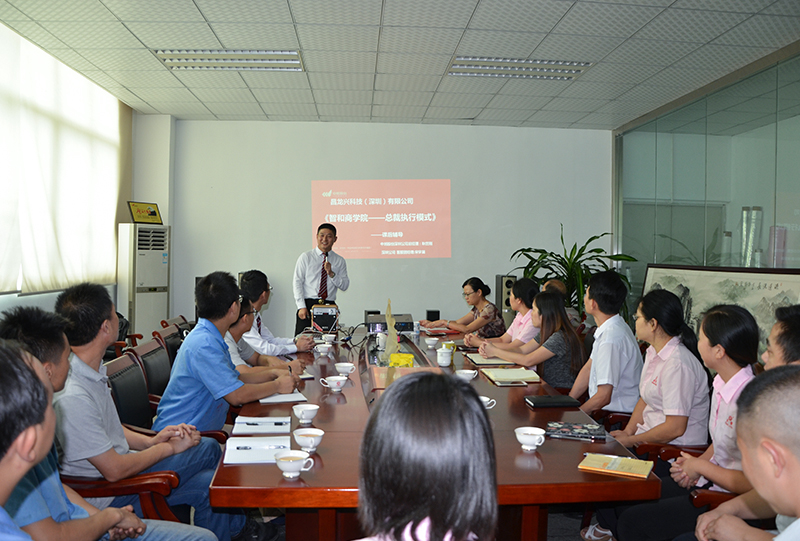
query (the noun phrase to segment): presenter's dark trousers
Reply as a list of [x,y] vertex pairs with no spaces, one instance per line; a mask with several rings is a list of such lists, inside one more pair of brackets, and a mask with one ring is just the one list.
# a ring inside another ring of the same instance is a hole
[[308,311],[308,319],[300,319],[298,310],[296,314],[296,319],[295,336],[302,333],[307,328],[311,327],[311,310],[312,306],[320,304],[332,304],[335,302],[330,300],[326,301],[318,298],[309,299],[305,299],[305,304]]

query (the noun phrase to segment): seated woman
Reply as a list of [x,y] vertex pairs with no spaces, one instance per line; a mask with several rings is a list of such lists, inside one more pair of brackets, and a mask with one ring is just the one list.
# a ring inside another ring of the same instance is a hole
[[[621,510],[616,528],[616,538],[620,541],[647,541],[670,540],[683,533],[693,530],[698,517],[707,508],[695,508],[690,499],[690,492],[695,486],[740,494],[752,488],[741,470],[741,454],[736,444],[736,401],[743,388],[754,378],[752,366],[757,360],[759,332],[755,319],[746,309],[733,305],[718,305],[708,310],[701,324],[698,348],[705,365],[717,373],[714,380],[709,427],[712,443],[699,458],[683,453],[672,466],[669,475],[661,478],[661,500],[637,505]],[[584,539],[602,539],[601,532],[594,531]]]
[[441,320],[433,321],[423,320],[419,323],[425,328],[439,328],[443,327],[465,333],[474,333],[483,338],[490,338],[502,336],[505,332],[506,328],[500,312],[497,307],[485,298],[492,292],[489,286],[483,283],[480,278],[471,277],[462,284],[463,290],[462,294],[467,304],[473,307],[471,312],[457,320]]
[[504,350],[489,342],[482,344],[479,351],[485,358],[496,357],[527,367],[538,366],[537,370],[540,376],[551,386],[561,388],[571,388],[577,375],[586,361],[586,355],[582,344],[571,324],[565,311],[563,298],[559,293],[549,292],[540,292],[534,299],[531,311],[532,324],[541,329],[539,337],[514,350]]
[[464,344],[473,347],[478,347],[485,341],[490,342],[502,349],[513,349],[521,346],[535,338],[539,332],[539,328],[533,326],[530,317],[530,312],[534,297],[538,292],[538,287],[532,279],[522,278],[513,284],[509,297],[510,307],[518,313],[506,333],[499,337],[483,339],[473,334],[464,335]]
[[709,410],[709,377],[699,357],[696,335],[683,319],[683,307],[677,296],[668,290],[653,290],[641,299],[635,318],[636,338],[651,345],[647,350],[639,387],[640,398],[626,427],[622,430],[613,431],[611,435],[628,448],[640,442],[669,443],[676,445],[706,445],[708,435],[707,426]]
[[386,391],[371,414],[361,445],[358,514],[363,530],[372,536],[361,541],[411,541],[462,541],[493,538],[497,521],[496,468],[493,436],[487,414],[471,384],[452,376],[428,373],[415,373],[396,380]]

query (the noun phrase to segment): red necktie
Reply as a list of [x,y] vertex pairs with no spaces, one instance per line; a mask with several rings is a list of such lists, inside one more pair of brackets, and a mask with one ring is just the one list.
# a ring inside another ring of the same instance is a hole
[[257,314],[256,319],[258,332],[260,335],[261,331],[261,321],[260,314]]
[[323,253],[323,262],[321,272],[320,280],[319,295],[320,299],[325,300],[327,299],[327,273],[325,269],[325,264],[327,261],[327,253]]

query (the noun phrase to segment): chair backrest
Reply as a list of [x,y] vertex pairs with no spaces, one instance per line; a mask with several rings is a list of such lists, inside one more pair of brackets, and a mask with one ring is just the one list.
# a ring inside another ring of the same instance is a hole
[[148,393],[162,397],[169,381],[172,363],[170,361],[168,352],[159,341],[154,339],[130,349],[126,352],[132,354],[141,365],[144,372],[145,379]]
[[188,322],[184,316],[180,315],[173,318],[166,320],[161,321],[162,328],[166,328],[171,325],[175,325],[179,328],[181,332],[181,336],[183,337],[191,331],[192,325]]
[[586,329],[586,334],[584,338],[584,344],[587,356],[587,358],[591,356],[592,349],[595,339],[594,334],[597,329],[596,325]]
[[177,325],[171,325],[166,328],[159,330],[153,331],[152,335],[166,350],[169,356],[170,364],[173,364],[177,355],[178,350],[182,343],[182,335]]
[[150,406],[146,380],[143,371],[133,356],[126,354],[105,364],[114,400],[121,422],[144,428],[151,428],[153,414]]

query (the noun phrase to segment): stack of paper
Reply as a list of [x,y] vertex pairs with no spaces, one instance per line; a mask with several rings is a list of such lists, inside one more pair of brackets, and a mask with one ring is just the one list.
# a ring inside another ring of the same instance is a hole
[[608,455],[590,453],[586,453],[586,457],[578,466],[579,469],[588,471],[641,478],[646,478],[649,474],[653,467],[653,462],[646,460],[641,460],[633,458]]
[[290,449],[290,439],[287,435],[277,437],[232,437],[227,440],[223,464],[275,463],[275,454],[279,451]]
[[238,416],[235,421],[232,432],[233,435],[262,434],[284,434],[290,432],[291,424],[291,417],[254,417]]
[[260,399],[260,404],[276,404],[283,403],[302,402],[306,402],[307,398],[303,394],[299,392],[296,388],[293,393],[289,394],[277,394],[264,398]]
[[499,368],[495,369],[485,368],[480,371],[494,382],[508,382],[519,381],[529,383],[535,383],[540,381],[538,374],[534,371],[523,368]]
[[499,365],[514,365],[515,363],[507,361],[501,359],[496,357],[491,357],[485,360],[479,353],[464,353],[465,357],[476,366]]

